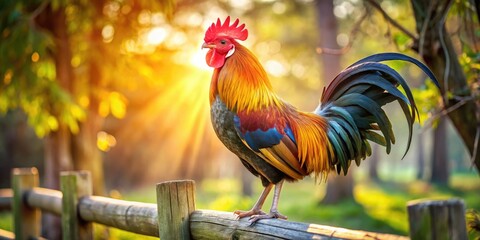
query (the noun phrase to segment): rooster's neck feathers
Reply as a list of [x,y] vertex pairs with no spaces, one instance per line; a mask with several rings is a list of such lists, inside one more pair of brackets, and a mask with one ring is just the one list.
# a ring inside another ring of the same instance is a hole
[[267,75],[257,58],[248,49],[237,43],[235,53],[226,60],[224,66],[215,70],[212,79],[210,94],[210,102],[212,103],[217,94],[230,110],[237,112],[244,111],[255,111],[265,107],[275,106],[280,107],[284,104],[273,91]]

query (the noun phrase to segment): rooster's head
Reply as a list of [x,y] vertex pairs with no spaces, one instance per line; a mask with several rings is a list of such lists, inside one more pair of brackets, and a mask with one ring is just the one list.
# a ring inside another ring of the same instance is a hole
[[221,23],[220,19],[217,19],[217,22],[212,24],[207,30],[205,34],[204,41],[202,48],[209,48],[206,58],[207,63],[210,67],[217,68],[222,67],[226,59],[234,53],[236,40],[246,40],[248,36],[248,32],[245,28],[245,24],[238,26],[239,22],[238,18],[231,26],[230,23],[230,17],[227,17],[223,24]]

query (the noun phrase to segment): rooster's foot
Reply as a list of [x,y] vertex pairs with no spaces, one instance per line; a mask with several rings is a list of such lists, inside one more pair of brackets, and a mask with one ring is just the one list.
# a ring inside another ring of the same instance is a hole
[[270,211],[270,213],[268,214],[259,214],[250,216],[249,221],[251,224],[251,225],[255,224],[258,220],[265,219],[269,219],[276,218],[280,219],[287,220],[287,216],[281,214],[277,211]]
[[250,217],[250,218],[254,216],[259,216],[266,215],[266,213],[259,209],[252,209],[248,211],[237,210],[233,212],[237,217],[237,219],[240,219],[246,217]]

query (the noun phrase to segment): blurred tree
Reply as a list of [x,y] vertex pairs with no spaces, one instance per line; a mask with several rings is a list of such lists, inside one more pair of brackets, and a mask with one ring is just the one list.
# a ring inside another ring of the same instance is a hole
[[41,160],[43,160],[43,144],[35,135],[34,131],[28,126],[27,118],[23,112],[19,110],[10,110],[4,117],[0,118],[0,145],[0,177],[0,188],[9,188],[11,185],[11,178],[6,176],[10,176],[12,167],[30,167],[35,166],[41,171],[43,171],[43,165]]
[[[77,121],[83,117],[82,113],[71,99],[70,95],[73,72],[70,64],[71,52],[66,22],[65,6],[47,2],[16,2],[8,1],[2,3],[1,17],[2,40],[0,44],[0,49],[4,64],[0,67],[0,71],[3,78],[1,108],[3,114],[11,109],[20,108],[25,111],[31,123],[39,136],[46,136],[44,146],[44,159],[45,163],[44,186],[51,188],[58,189],[59,170],[73,170],[70,148],[70,132],[78,129]],[[59,238],[58,219],[47,218],[47,225],[56,225],[45,235],[49,238]]]
[[419,133],[421,134],[418,134],[417,149],[417,170],[416,179],[419,180],[423,180],[425,175],[425,166],[424,147],[424,135],[426,135],[422,132]]
[[372,154],[369,159],[368,172],[369,179],[375,181],[375,182],[379,182],[380,180],[378,173],[378,167],[380,159],[380,155],[378,151],[380,151],[381,150],[377,144],[374,144],[372,147]]
[[253,195],[253,188],[252,184],[255,178],[247,169],[242,166],[241,167],[241,173],[242,191],[242,195],[252,197]]
[[[339,49],[337,42],[338,28],[337,20],[334,14],[334,5],[333,0],[318,0],[314,2],[317,16],[316,20],[320,35],[319,40],[320,52],[323,52],[322,49],[326,50],[328,49],[332,50]],[[335,174],[330,174],[328,178],[326,194],[322,202],[328,204],[337,203],[346,199],[353,199],[353,184],[352,170],[351,168],[346,176],[339,176]],[[341,70],[340,59],[341,54],[332,54],[327,52],[320,55],[323,72],[322,73],[322,79],[333,80],[340,71]]]
[[443,116],[439,118],[437,127],[433,130],[433,151],[431,163],[431,171],[430,182],[437,184],[444,185],[448,185],[449,177],[449,165],[450,165],[448,157],[448,146],[446,141],[447,137],[447,117]]
[[[445,105],[441,115],[447,114],[458,132],[471,155],[473,163],[480,171],[480,149],[478,145],[480,134],[478,94],[478,86],[479,70],[478,65],[480,61],[479,52],[479,18],[478,1],[460,1],[442,0],[438,1],[410,0],[416,22],[416,35],[397,22],[374,0],[369,0],[370,5],[379,10],[388,22],[398,29],[406,39],[410,39],[413,43],[411,47],[421,55],[424,60],[438,78],[440,82],[443,101]],[[456,28],[449,33],[446,28],[447,23]],[[436,161],[442,158],[432,157]],[[438,163],[438,165],[446,165],[446,163]]]
[[[39,31],[43,31],[51,36],[52,46],[48,55],[55,67],[55,80],[59,89],[67,98],[71,98],[72,86],[74,79],[73,69],[71,65],[72,51],[70,45],[70,34],[68,33],[67,18],[65,11],[67,6],[61,5],[55,7],[53,3],[43,2],[34,10],[38,12],[38,16],[32,19]],[[45,168],[44,183],[47,188],[59,189],[59,172],[64,171],[73,170],[73,164],[71,150],[71,131],[76,132],[79,130],[75,119],[71,119],[72,129],[68,129],[68,121],[63,121],[60,112],[69,110],[54,107],[51,111],[52,115],[58,123],[58,127],[52,129],[46,136],[45,141]],[[32,62],[34,59],[35,52],[32,55]],[[47,99],[47,101],[56,101],[53,99]],[[75,104],[72,100],[72,105]]]
[[[122,2],[113,0],[89,2],[81,1],[9,1],[1,3],[0,22],[2,37],[0,48],[2,59],[0,74],[3,78],[3,83],[0,87],[0,112],[5,113],[11,109],[21,108],[27,115],[28,121],[39,137],[45,137],[45,166],[44,183],[46,187],[58,188],[58,172],[62,170],[81,169],[93,172],[94,188],[95,194],[104,194],[102,159],[97,145],[98,135],[102,128],[103,119],[109,115],[120,118],[124,116],[126,99],[114,89],[122,86],[130,80],[120,77],[127,75],[128,69],[116,68],[131,61],[130,55],[123,51],[125,42],[137,40],[140,31],[150,28],[151,24],[146,22],[142,24],[128,19],[136,19],[143,14],[150,18],[151,11],[164,12],[169,16],[173,10],[173,1],[163,1],[159,3],[153,3],[146,1],[132,1]],[[106,61],[112,59],[116,61]]]
[[[122,88],[127,83],[132,86],[130,79],[124,78],[128,73],[128,68],[120,68],[122,64],[132,63],[132,58],[125,49],[125,42],[135,41],[143,30],[151,28],[151,11],[164,12],[169,16],[173,9],[173,1],[163,1],[159,3],[144,1],[134,1],[122,2],[113,0],[89,2],[83,1],[8,1],[0,3],[0,29],[2,40],[0,44],[0,53],[1,57],[0,72],[3,82],[0,86],[0,113],[6,113],[14,109],[21,109],[26,113],[29,125],[33,127],[37,135],[44,138],[44,150],[45,172],[42,176],[46,187],[58,189],[59,171],[77,169],[88,170],[93,173],[94,193],[101,196],[104,192],[103,163],[98,147],[99,136],[104,118],[110,115],[119,118],[125,115],[126,100],[115,88]],[[47,238],[59,238],[58,227],[49,228]],[[128,19],[137,19],[143,14],[149,22],[139,23]],[[137,60],[136,65],[143,64]]]

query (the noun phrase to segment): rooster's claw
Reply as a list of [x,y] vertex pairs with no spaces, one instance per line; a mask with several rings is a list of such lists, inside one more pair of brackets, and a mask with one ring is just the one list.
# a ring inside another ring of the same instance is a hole
[[258,220],[265,219],[271,219],[275,218],[280,219],[287,220],[287,216],[281,214],[277,211],[270,211],[270,213],[268,214],[259,214],[250,216],[249,220],[250,224],[250,225],[254,225]]
[[237,217],[237,219],[240,219],[246,217],[251,217],[259,215],[259,216],[263,215],[267,215],[266,213],[261,210],[254,209],[250,209],[252,210],[246,211],[238,210],[234,211],[234,213]]

